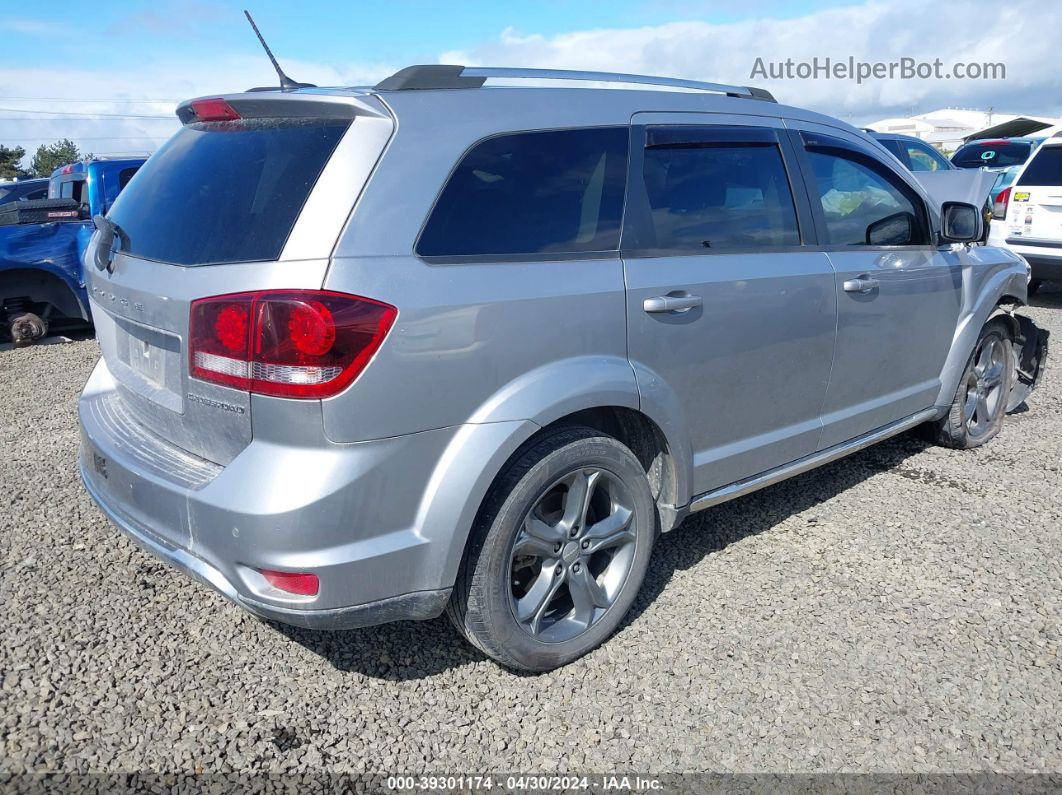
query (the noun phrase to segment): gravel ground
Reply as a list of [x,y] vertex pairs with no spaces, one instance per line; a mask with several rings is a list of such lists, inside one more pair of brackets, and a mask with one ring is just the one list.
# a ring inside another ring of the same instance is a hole
[[[909,434],[748,498],[699,514],[660,541],[642,597],[621,631],[596,652],[559,671],[539,676],[515,676],[462,643],[444,619],[317,635],[261,623],[135,548],[104,520],[77,482],[75,398],[98,353],[92,339],[0,353],[0,543],[3,563],[0,665],[0,771],[66,771],[431,771],[1062,771],[1062,481],[1058,441],[1062,432],[1062,367],[1049,371],[1029,410],[1009,417],[1002,435],[984,449],[964,453],[931,448]],[[1029,312],[1062,340],[1062,292],[1047,292]]]

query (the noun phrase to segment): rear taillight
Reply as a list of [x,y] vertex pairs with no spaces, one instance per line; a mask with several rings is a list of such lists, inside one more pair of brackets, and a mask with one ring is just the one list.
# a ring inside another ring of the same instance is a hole
[[996,198],[993,208],[992,215],[994,219],[1005,220],[1011,192],[1010,186],[999,193]]
[[218,98],[193,101],[190,106],[198,121],[233,121],[241,118],[240,114],[225,100]]
[[324,398],[337,394],[355,380],[379,348],[397,316],[396,307],[357,296],[324,291],[278,290],[217,296],[192,301],[188,345],[191,377],[260,394],[292,398]]

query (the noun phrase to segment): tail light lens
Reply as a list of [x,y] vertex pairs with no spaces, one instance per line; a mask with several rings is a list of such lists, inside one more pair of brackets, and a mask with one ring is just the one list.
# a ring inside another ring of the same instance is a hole
[[992,214],[994,219],[1005,220],[1011,192],[1010,186],[998,194],[994,204]]
[[191,305],[189,340],[190,374],[195,378],[265,395],[293,398],[319,399],[334,395],[352,384],[384,341],[398,313],[395,307],[365,298],[335,292],[290,290],[233,294],[196,300]]

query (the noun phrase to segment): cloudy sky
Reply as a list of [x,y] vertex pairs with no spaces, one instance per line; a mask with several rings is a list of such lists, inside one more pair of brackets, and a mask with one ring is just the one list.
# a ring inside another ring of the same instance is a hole
[[[432,62],[623,71],[765,86],[782,101],[828,113],[858,124],[947,107],[993,108],[998,112],[1060,116],[1058,33],[1062,28],[1062,3],[1028,0],[999,3],[916,0],[825,0],[710,2],[695,0],[524,0],[488,1],[245,0],[237,3],[206,0],[113,1],[80,13],[65,4],[6,0],[0,28],[0,143],[35,150],[40,144],[70,136],[84,150],[100,153],[151,152],[176,128],[173,105],[182,98],[272,84],[276,78],[240,12],[247,5],[288,73],[298,80],[324,85],[368,85],[407,64]],[[946,72],[956,63],[1004,63],[1006,78],[986,80],[928,79],[855,81],[832,79],[763,80],[749,76],[757,60],[807,62],[814,58],[873,62],[941,60]]]

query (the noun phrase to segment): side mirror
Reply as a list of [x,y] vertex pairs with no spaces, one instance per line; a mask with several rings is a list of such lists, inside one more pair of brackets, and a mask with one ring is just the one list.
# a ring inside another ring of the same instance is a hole
[[941,238],[943,242],[960,243],[974,243],[980,240],[984,231],[984,219],[981,209],[971,204],[960,202],[946,202],[942,205],[941,216]]
[[876,246],[905,245],[910,244],[913,236],[915,221],[914,217],[910,212],[902,211],[870,223],[866,230],[865,241],[867,245]]

